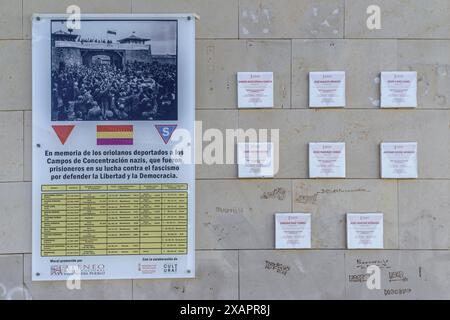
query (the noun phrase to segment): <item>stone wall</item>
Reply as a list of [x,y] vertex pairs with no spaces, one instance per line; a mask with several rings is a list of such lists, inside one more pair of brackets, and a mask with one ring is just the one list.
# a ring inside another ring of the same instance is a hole
[[[220,299],[325,299],[376,298],[385,299],[450,298],[450,0],[91,0],[0,0],[0,233],[0,282],[10,293],[15,287],[24,288],[33,299],[60,299]],[[281,156],[280,171],[274,180],[238,180],[235,165],[212,166],[199,165],[197,169],[197,278],[193,280],[86,281],[80,290],[69,291],[63,282],[44,283],[31,281],[31,13],[64,13],[67,5],[78,4],[84,13],[141,13],[194,12],[202,16],[197,25],[197,119],[203,121],[203,128],[280,128]],[[353,211],[379,211],[385,214],[385,250],[367,251],[345,250],[344,214]],[[347,180],[309,180],[307,173],[307,142],[343,139],[347,144]],[[414,110],[379,110],[379,73],[385,70],[418,70],[419,107]],[[343,110],[308,110],[308,72],[312,70],[336,70],[347,70],[347,107]],[[417,141],[419,146],[419,180],[380,180],[379,142],[396,140]],[[276,109],[272,110],[236,110],[236,71],[274,71]],[[274,213],[304,211],[313,213],[313,250],[289,251],[274,251]],[[360,280],[369,262],[382,266],[383,279],[382,290],[368,290]],[[381,6],[382,30],[368,30],[366,9],[371,3]],[[280,263],[290,268],[285,275],[266,269],[266,261]]]

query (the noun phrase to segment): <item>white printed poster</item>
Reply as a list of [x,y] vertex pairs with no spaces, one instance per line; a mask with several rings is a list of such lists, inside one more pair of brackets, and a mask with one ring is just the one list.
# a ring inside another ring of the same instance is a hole
[[274,176],[274,160],[273,143],[238,143],[238,174],[239,178],[270,178]]
[[346,104],[346,95],[345,72],[341,71],[330,72],[309,72],[309,104],[310,108],[344,107]]
[[417,72],[411,72],[381,72],[381,108],[413,108],[417,107]]
[[348,249],[383,249],[383,213],[347,213],[347,245]]
[[276,236],[276,249],[304,249],[311,248],[311,214],[307,213],[279,213],[275,215],[275,224],[276,228],[275,232]]
[[345,143],[334,143],[320,142],[318,143],[309,143],[309,174],[310,178],[345,178],[346,174],[346,166]]
[[406,142],[398,143],[393,142],[389,143],[381,143],[380,147],[381,155],[381,178],[404,179],[408,178],[413,179],[418,178],[418,167],[417,146],[417,142]]
[[195,277],[195,164],[189,155],[193,155],[194,140],[179,144],[180,135],[194,137],[195,106],[195,18],[191,15],[177,14],[173,15],[83,15],[77,27],[66,15],[35,15],[33,19],[33,184],[33,209],[32,279],[36,281],[65,280],[70,276],[79,276],[81,280],[102,279],[189,278]]
[[238,108],[272,108],[274,105],[274,101],[273,72],[237,72],[238,94]]

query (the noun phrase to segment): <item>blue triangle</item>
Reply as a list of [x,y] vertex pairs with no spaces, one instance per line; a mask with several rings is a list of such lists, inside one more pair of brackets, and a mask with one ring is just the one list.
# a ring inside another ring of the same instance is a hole
[[155,125],[156,128],[159,134],[163,140],[165,144],[166,144],[170,141],[171,137],[177,126],[178,125]]

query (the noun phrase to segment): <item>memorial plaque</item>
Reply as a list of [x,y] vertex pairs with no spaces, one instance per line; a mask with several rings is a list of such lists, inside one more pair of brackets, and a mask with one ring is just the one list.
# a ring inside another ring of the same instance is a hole
[[274,164],[273,143],[238,143],[238,174],[239,178],[269,178],[274,176]]
[[67,15],[40,15],[34,15],[32,44],[33,62],[33,155],[32,204],[33,217],[32,280],[65,280],[71,276],[79,276],[81,280],[104,279],[189,278],[195,277],[195,163],[185,155],[193,154],[193,143],[177,144],[181,131],[185,140],[186,132],[194,138],[195,103],[195,17],[187,14],[161,15],[82,15],[79,29]]
[[383,249],[383,213],[347,213],[347,245],[348,249]]
[[238,94],[238,108],[271,108],[274,106],[273,87],[273,72],[237,72]]
[[302,249],[311,248],[311,214],[307,213],[279,213],[275,215],[276,237],[276,249]]
[[381,72],[381,108],[413,108],[417,107],[417,72]]
[[417,142],[405,142],[401,143],[381,143],[380,147],[381,151],[381,178],[405,179],[409,178],[411,179],[418,178],[418,167],[417,146]]
[[345,178],[346,174],[345,147],[345,143],[330,143],[309,143],[309,174],[310,178]]
[[341,71],[334,72],[309,72],[309,104],[310,108],[344,107],[346,106],[345,72]]

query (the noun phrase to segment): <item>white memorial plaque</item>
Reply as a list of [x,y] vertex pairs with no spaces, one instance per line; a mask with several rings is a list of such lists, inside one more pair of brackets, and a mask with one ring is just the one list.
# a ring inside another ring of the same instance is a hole
[[238,88],[238,108],[271,108],[274,106],[273,87],[273,72],[238,72],[237,76]]
[[307,213],[279,213],[275,215],[276,235],[276,249],[300,249],[311,248],[311,214]]
[[273,143],[238,143],[238,172],[239,178],[259,178],[274,177],[274,164]]
[[381,72],[381,108],[413,108],[417,107],[417,72]]
[[310,72],[309,77],[309,104],[310,108],[333,107],[345,107],[346,102],[345,85],[345,72],[341,71],[335,72]]
[[418,178],[418,171],[417,148],[417,142],[407,142],[403,143],[381,143],[380,150],[381,148],[381,178],[387,178],[401,179],[404,178]]
[[383,249],[383,213],[347,213],[347,245],[348,249]]
[[310,178],[345,178],[346,174],[345,149],[345,143],[309,143],[309,172]]

